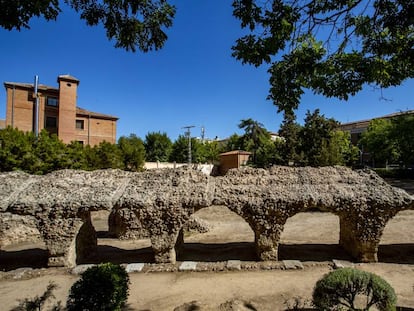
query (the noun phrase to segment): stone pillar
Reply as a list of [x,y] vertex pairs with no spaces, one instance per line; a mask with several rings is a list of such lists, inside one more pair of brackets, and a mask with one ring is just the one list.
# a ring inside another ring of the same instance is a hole
[[158,263],[176,263],[176,250],[175,248],[180,230],[174,233],[166,234],[165,233],[160,235],[156,234],[150,234],[151,245],[154,252],[155,262]]
[[76,263],[84,259],[89,257],[96,252],[97,246],[97,237],[96,232],[91,220],[90,213],[86,219],[85,218],[83,224],[79,230],[76,239]]
[[264,261],[273,260],[278,260],[279,237],[277,237],[277,234],[271,233],[272,234],[266,233],[261,233],[257,234],[255,233],[256,252],[259,259]]
[[175,246],[176,257],[179,254],[183,247],[184,243],[184,228],[185,227],[181,228],[178,234]]
[[384,227],[382,226],[378,226],[378,222],[373,226],[364,218],[357,218],[341,217],[340,215],[340,239],[339,244],[352,256],[358,261],[363,262],[378,262],[377,252],[381,234]]
[[126,208],[121,208],[123,209],[112,210],[108,218],[108,230],[111,236],[113,236],[119,239],[127,240],[128,239],[141,239],[148,238],[148,232],[144,228],[141,223],[138,219],[134,211],[130,210]]
[[255,248],[258,259],[265,261],[278,261],[278,249],[281,233],[287,220],[285,219],[274,215],[252,214],[252,209],[248,209],[245,211],[229,207],[229,209],[243,218],[249,225],[255,235]]
[[96,235],[90,219],[90,214],[88,218],[83,219],[79,218],[53,219],[49,219],[40,226],[40,230],[45,241],[49,253],[48,266],[53,267],[58,267],[62,266],[70,268],[76,266],[77,258],[88,255],[93,251],[97,244]]
[[255,231],[255,242],[256,252],[259,259],[263,261],[272,261],[270,260],[278,261],[278,249],[281,231],[277,230],[265,230],[263,231]]
[[83,221],[78,218],[73,219],[49,219],[39,228],[44,238],[45,243],[49,253],[48,266],[51,267],[72,267],[76,265],[76,234],[83,225]]

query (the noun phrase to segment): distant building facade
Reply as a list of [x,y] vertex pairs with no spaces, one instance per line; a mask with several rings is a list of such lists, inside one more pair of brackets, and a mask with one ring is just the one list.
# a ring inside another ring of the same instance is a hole
[[[39,104],[38,123],[38,131],[45,129],[50,133],[54,133],[65,143],[69,143],[72,141],[77,141],[85,145],[89,145],[93,146],[105,141],[112,143],[116,143],[116,127],[118,118],[113,116],[90,111],[77,107],[77,89],[79,85],[79,80],[69,75],[60,75],[57,80],[58,84],[58,88],[39,84],[38,89],[38,100]],[[19,83],[11,82],[5,82],[4,85],[6,89],[6,116],[5,125],[24,131],[29,132],[35,131],[35,101],[34,84]]]
[[405,111],[394,113],[371,119],[362,120],[358,121],[343,123],[338,126],[340,130],[349,132],[351,140],[352,145],[357,146],[360,150],[360,165],[370,165],[374,166],[370,152],[367,148],[359,143],[362,136],[362,133],[368,130],[369,125],[372,120],[379,119],[390,119],[404,115],[414,115],[414,109]]
[[371,121],[375,119],[391,119],[399,116],[406,115],[412,115],[414,114],[414,110],[408,110],[406,111],[398,112],[371,119],[362,120],[358,121],[343,123],[340,124],[339,128],[340,130],[349,132],[351,136],[351,141],[353,145],[358,145],[358,143],[361,138],[362,133],[366,131],[368,128]]

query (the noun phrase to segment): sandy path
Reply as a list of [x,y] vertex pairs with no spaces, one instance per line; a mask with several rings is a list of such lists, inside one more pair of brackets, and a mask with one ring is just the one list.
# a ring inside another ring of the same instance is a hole
[[[206,305],[209,310],[216,310],[219,304],[232,299],[242,299],[248,301],[259,310],[284,310],[284,301],[299,296],[305,300],[310,299],[314,283],[330,270],[329,266],[320,267],[316,266],[302,270],[245,271],[227,272],[191,272],[169,273],[140,273],[130,274],[131,283],[128,304],[129,308],[133,310],[172,311],[176,306],[195,300]],[[1,310],[8,310],[17,304],[16,299],[24,297],[31,297],[42,292],[52,279],[59,287],[55,294],[57,300],[65,301],[70,287],[77,278],[71,275],[56,272],[55,274],[26,280],[12,281],[0,281],[0,296],[2,300]],[[414,270],[412,265],[381,264],[362,264],[358,268],[373,272],[385,278],[396,290],[399,304],[409,307],[414,307],[414,294],[413,290]]]

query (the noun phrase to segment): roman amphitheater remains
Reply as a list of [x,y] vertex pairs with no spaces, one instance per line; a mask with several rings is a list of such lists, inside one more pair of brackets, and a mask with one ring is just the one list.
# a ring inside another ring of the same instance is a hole
[[377,262],[378,245],[384,228],[388,221],[400,211],[414,208],[414,197],[397,188],[393,188],[372,171],[353,171],[345,167],[300,168],[276,166],[268,170],[247,168],[231,170],[224,176],[215,177],[206,175],[196,170],[181,169],[167,169],[135,173],[116,170],[103,170],[90,172],[70,170],[57,171],[44,176],[36,176],[18,172],[0,173],[0,249],[10,243],[15,242],[38,230],[48,250],[48,266],[74,267],[78,259],[92,252],[97,244],[96,233],[91,221],[91,211],[107,210],[111,212],[111,228],[113,232],[138,230],[140,235],[144,232],[149,236],[156,263],[174,262],[183,242],[183,228],[197,210],[214,205],[226,207],[243,218],[254,232],[256,252],[259,260],[278,260],[278,244],[287,219],[298,213],[316,208],[338,215],[340,222],[340,245],[359,262]]

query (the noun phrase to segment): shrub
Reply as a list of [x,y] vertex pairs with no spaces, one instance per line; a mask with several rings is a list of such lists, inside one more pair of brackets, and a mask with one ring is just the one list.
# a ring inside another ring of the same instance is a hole
[[[56,283],[50,282],[45,292],[40,296],[36,296],[33,298],[27,298],[23,300],[21,300],[18,306],[10,310],[11,311],[38,311],[45,310],[44,306],[49,299],[55,298],[53,294],[53,292],[57,287]],[[59,300],[59,302],[50,309],[52,311],[59,311],[63,310]]]
[[109,263],[104,263],[88,269],[83,273],[80,280],[79,280],[71,287],[67,303],[67,310],[72,311],[82,310],[89,311],[120,311],[128,297],[128,290],[129,278],[125,269],[120,265]]
[[[374,306],[379,310],[384,311],[396,310],[396,296],[392,287],[383,279],[375,274],[350,268],[339,269],[328,274],[316,283],[313,294],[313,304],[320,310],[368,310]],[[365,306],[359,309],[355,306],[356,298],[362,296],[364,301]]]

